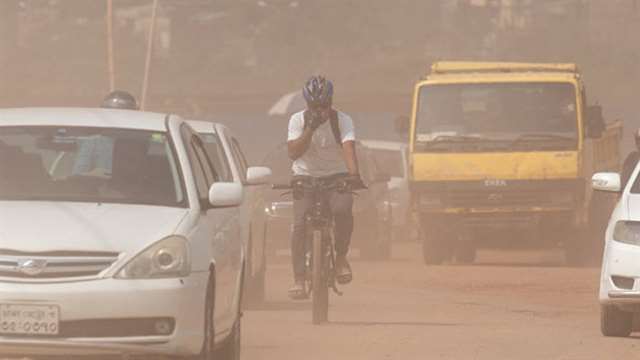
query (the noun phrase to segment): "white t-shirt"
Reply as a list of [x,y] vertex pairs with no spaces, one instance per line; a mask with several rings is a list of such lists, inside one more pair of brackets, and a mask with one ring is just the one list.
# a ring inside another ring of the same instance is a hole
[[[326,121],[314,132],[311,143],[307,151],[299,158],[293,162],[292,169],[294,175],[310,176],[315,177],[323,177],[348,172],[345,161],[343,156],[342,147],[338,145],[331,127],[330,121]],[[337,110],[338,116],[338,121],[342,143],[349,141],[355,141],[355,134],[353,122],[350,116]],[[288,133],[288,141],[296,140],[301,136],[304,130],[304,110],[292,115],[289,122]]]

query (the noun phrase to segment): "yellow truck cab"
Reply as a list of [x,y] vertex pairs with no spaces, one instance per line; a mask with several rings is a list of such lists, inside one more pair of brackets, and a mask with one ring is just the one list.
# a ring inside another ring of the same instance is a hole
[[415,86],[410,127],[410,184],[414,208],[421,217],[424,261],[431,265],[455,258],[462,263],[473,262],[479,245],[524,246],[563,245],[568,263],[581,263],[596,246],[592,234],[606,222],[613,199],[593,197],[590,185],[592,173],[600,171],[618,171],[620,163],[619,144],[622,131],[621,122],[605,123],[600,105],[588,106],[584,85],[576,64],[495,63],[473,62],[439,62],[432,65],[430,73]]

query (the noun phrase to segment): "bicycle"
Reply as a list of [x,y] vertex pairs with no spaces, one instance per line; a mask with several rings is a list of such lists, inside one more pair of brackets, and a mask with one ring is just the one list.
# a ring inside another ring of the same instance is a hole
[[293,194],[296,199],[302,196],[308,196],[312,199],[313,205],[305,216],[306,243],[305,264],[306,269],[305,284],[305,290],[307,297],[312,294],[312,324],[320,324],[328,321],[329,293],[330,288],[339,296],[344,295],[337,287],[337,280],[335,270],[336,256],[333,235],[333,218],[329,203],[329,194],[334,191],[355,193],[354,190],[367,189],[361,185],[355,188],[342,177],[325,178],[295,177],[289,185],[274,185],[273,190],[292,190],[282,195]]

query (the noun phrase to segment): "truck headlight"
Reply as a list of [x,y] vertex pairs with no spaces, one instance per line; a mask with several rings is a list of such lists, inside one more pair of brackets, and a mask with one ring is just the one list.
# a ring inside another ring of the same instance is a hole
[[160,278],[183,277],[188,275],[191,270],[188,241],[184,237],[178,236],[170,236],[155,243],[139,254],[126,264],[117,274],[115,278],[124,279],[143,279]]
[[613,235],[613,240],[623,243],[634,245],[640,245],[640,222],[632,221],[618,221],[615,225]]

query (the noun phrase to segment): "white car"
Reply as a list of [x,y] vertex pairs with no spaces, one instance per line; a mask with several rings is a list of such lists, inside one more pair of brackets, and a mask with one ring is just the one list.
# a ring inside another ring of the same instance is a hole
[[242,235],[247,256],[245,279],[245,290],[244,299],[252,303],[261,303],[265,297],[265,290],[267,263],[265,234],[264,230],[266,218],[265,210],[264,190],[262,186],[268,183],[272,174],[270,169],[266,167],[250,167],[239,142],[229,128],[221,124],[204,121],[195,121],[189,120],[189,124],[199,133],[203,140],[205,149],[217,168],[220,168],[223,181],[235,182],[245,187],[245,201],[239,209]]
[[236,207],[243,202],[243,188],[238,183],[220,181],[219,169],[214,168],[197,133],[178,116],[125,110],[53,108],[0,109],[0,358],[7,356],[133,355],[148,354],[194,359],[238,359],[240,348],[241,302],[244,260],[240,225]]
[[621,182],[620,175],[616,173],[598,173],[593,176],[592,187],[596,190],[618,193],[622,190],[620,198],[611,216],[605,235],[605,246],[601,273],[599,297],[601,308],[601,330],[603,335],[624,337],[629,335],[632,331],[634,314],[640,312],[640,179],[639,175],[640,167],[637,167],[625,188],[621,190]]
[[390,181],[388,182],[389,196],[392,208],[393,226],[393,238],[397,240],[408,240],[417,238],[417,227],[415,219],[411,210],[411,206],[409,186],[409,174],[408,147],[405,143],[389,141],[369,140],[362,140],[362,143],[371,150],[379,168],[390,176]]

